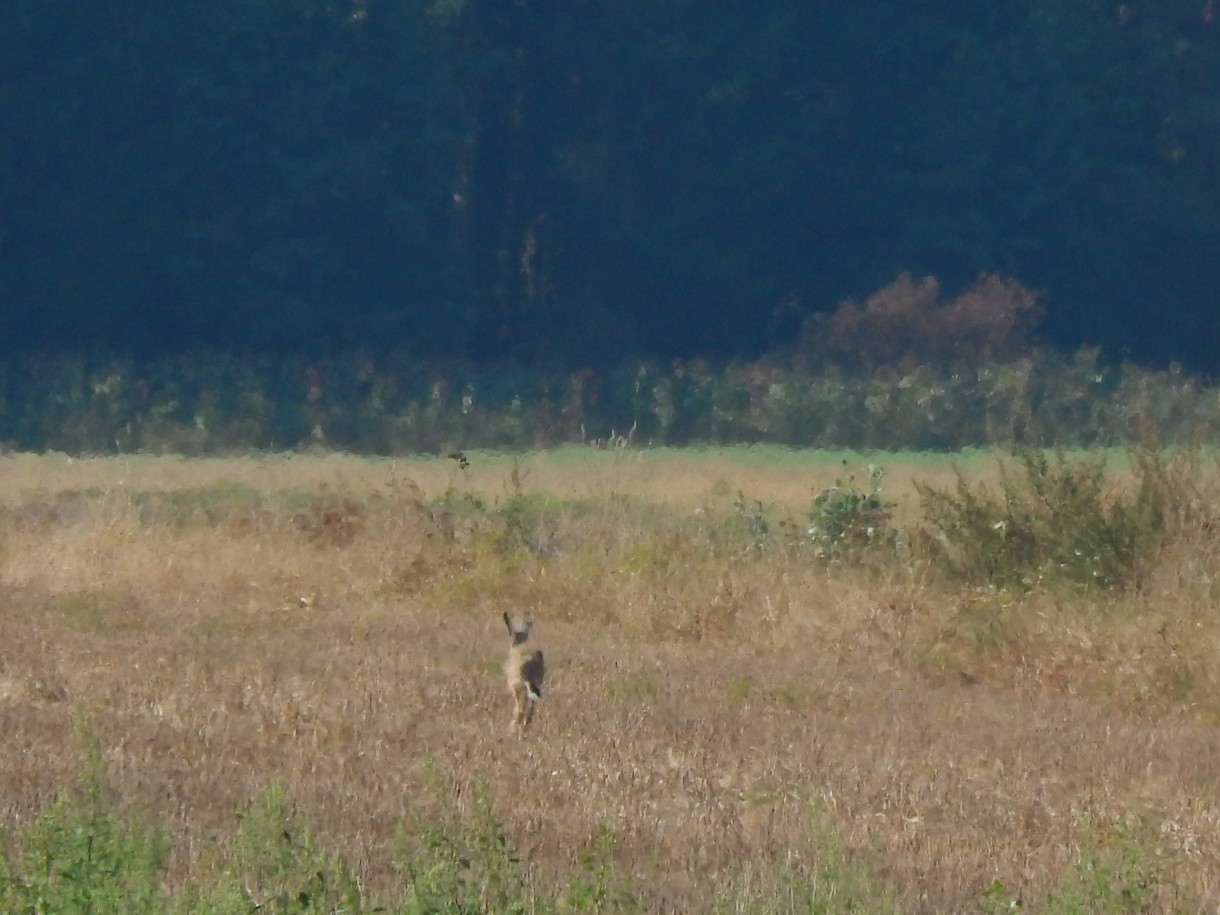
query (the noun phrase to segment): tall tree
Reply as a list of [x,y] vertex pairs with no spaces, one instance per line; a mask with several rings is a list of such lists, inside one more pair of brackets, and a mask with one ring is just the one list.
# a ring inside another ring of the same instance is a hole
[[103,5],[67,0],[50,16],[43,4],[17,0],[5,6],[3,120],[9,128],[0,139],[0,199],[3,203],[0,290],[7,305],[0,323],[7,344],[52,345],[63,339],[145,350],[205,345],[316,349],[393,341],[425,350],[463,349],[469,297],[452,197],[465,114],[452,94],[447,37],[432,21],[423,2],[334,4],[323,0],[187,0],[171,4],[139,0]]

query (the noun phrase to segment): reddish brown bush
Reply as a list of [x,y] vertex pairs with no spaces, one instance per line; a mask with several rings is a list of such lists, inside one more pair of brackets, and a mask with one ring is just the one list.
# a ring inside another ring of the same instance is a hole
[[1013,279],[996,275],[982,275],[974,284],[949,303],[940,302],[940,283],[931,275],[918,281],[905,272],[862,303],[845,299],[831,316],[817,315],[805,324],[799,346],[803,355],[821,361],[869,367],[932,364],[940,366],[1010,359],[1029,349],[1031,334],[1043,315],[1035,294]]

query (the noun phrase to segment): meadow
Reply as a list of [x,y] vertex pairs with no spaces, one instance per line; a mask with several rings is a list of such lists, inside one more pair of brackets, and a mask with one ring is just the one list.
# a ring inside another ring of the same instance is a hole
[[[1033,455],[816,452],[778,448],[648,449],[569,447],[547,452],[383,459],[321,453],[203,458],[0,456],[0,795],[3,799],[0,910],[19,912],[1048,912],[1214,912],[1220,903],[1220,625],[1215,517],[1220,468],[1206,453]],[[545,700],[524,739],[509,732],[512,701],[503,683],[504,611],[532,618],[549,667]]]

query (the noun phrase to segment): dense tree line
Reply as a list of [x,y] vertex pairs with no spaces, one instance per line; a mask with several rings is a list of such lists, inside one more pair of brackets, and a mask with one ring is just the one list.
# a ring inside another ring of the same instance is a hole
[[1094,342],[1144,358],[1215,368],[1220,336],[1214,305],[1220,285],[1220,42],[1212,0],[840,3],[776,0],[119,0],[8,0],[0,10],[0,342],[7,351],[96,348],[154,355],[200,347],[240,351],[322,352],[391,348],[425,356],[575,365],[637,357],[752,355],[796,340],[808,317],[881,287],[904,269],[961,290],[982,273],[1001,273],[1042,292],[1050,338],[1067,346]]

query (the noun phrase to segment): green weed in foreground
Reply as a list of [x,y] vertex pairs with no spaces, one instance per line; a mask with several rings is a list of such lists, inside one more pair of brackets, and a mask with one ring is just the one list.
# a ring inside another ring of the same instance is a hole
[[765,869],[746,869],[736,878],[716,909],[717,915],[733,913],[766,913],[770,915],[898,915],[902,911],[894,890],[877,877],[867,862],[851,855],[820,815],[815,815],[813,832],[805,848],[794,849],[793,860]]
[[84,776],[75,790],[55,803],[21,834],[18,853],[0,858],[0,912],[39,915],[74,915],[78,913],[128,915],[169,911],[169,900],[159,884],[169,858],[169,844],[160,831],[137,820],[113,817],[102,781],[92,771]]
[[1177,906],[1159,897],[1172,893],[1172,887],[1167,881],[1157,848],[1132,825],[1121,823],[1110,828],[1092,831],[1072,871],[1064,877],[1059,888],[1048,896],[1044,910],[1051,915],[1091,915],[1095,913],[1113,913],[1117,915],[1135,915],[1167,908],[1176,912]]
[[985,915],[1001,915],[1013,912],[1039,913],[1043,915],[1141,915],[1153,912],[1200,911],[1197,907],[1179,898],[1165,872],[1161,852],[1154,839],[1135,825],[1122,822],[1104,827],[1088,827],[1081,834],[1081,850],[1073,865],[1041,899],[1025,900],[997,879],[982,894],[980,911]]
[[239,831],[230,856],[229,877],[240,879],[240,893],[247,903],[261,911],[288,913],[359,912],[374,910],[365,907],[358,882],[341,859],[327,853],[318,847],[302,815],[289,801],[285,786],[281,783],[265,789],[239,817]]
[[518,915],[534,909],[527,870],[491,809],[491,800],[485,789],[479,791],[473,814],[464,817],[459,813],[453,800],[440,790],[440,812],[430,817],[418,816],[411,831],[402,830],[397,838],[396,866],[404,880],[405,892],[399,911],[413,915],[475,915],[479,913],[500,913]]
[[563,884],[546,889],[538,888],[528,865],[520,856],[492,809],[492,799],[484,786],[477,792],[473,810],[463,815],[441,789],[440,811],[431,817],[417,817],[412,832],[401,831],[397,840],[397,866],[404,879],[404,895],[395,910],[409,915],[518,915],[529,913],[632,913],[644,911],[630,878],[618,871],[614,864],[615,836],[605,829],[578,855],[576,866]]
[[[493,799],[485,787],[478,789],[471,809],[459,810],[455,797],[439,785],[432,815],[420,817],[395,840],[395,858],[402,881],[401,889],[376,900],[364,891],[343,860],[319,847],[283,783],[266,788],[238,815],[238,833],[216,847],[216,875],[210,880],[171,888],[165,880],[171,848],[163,830],[114,810],[94,762],[76,786],[9,842],[0,858],[0,912],[16,915],[247,915],[258,912],[298,915],[396,913],[403,915],[507,915],[531,913],[637,913],[649,910],[644,889],[616,863],[615,835],[605,828],[578,852],[570,875],[543,886],[493,812]],[[980,892],[978,911],[984,915],[1021,911],[1049,915],[1117,915],[1194,910],[1175,897],[1156,837],[1124,822],[1084,829],[1076,862],[1038,899],[1027,899],[998,879]],[[902,890],[883,881],[864,858],[844,847],[822,815],[813,812],[810,839],[774,865],[748,862],[720,895],[715,912],[766,915],[900,915]]]

